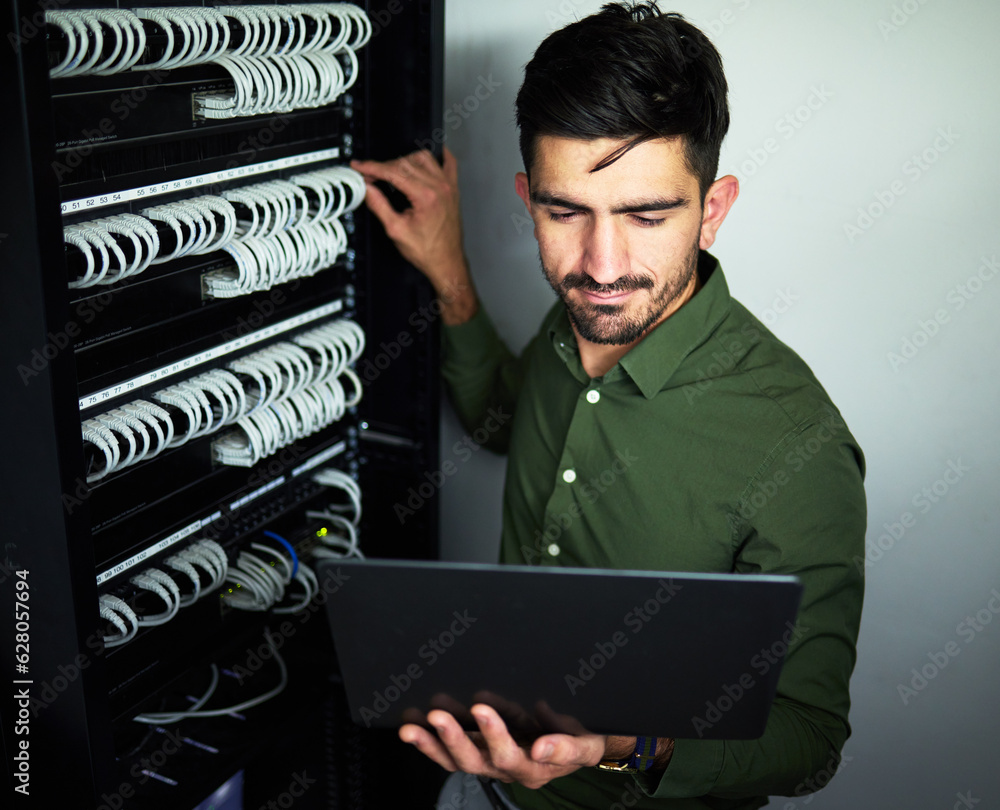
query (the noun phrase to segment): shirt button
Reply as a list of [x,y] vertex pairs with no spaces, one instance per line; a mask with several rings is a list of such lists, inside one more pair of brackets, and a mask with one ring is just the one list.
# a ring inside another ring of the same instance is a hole
[[576,479],[576,472],[572,469],[568,469],[563,472],[563,480],[567,483],[573,483]]
[[549,554],[554,557],[559,555],[560,551],[560,547],[556,543],[552,543],[546,548]]
[[590,390],[586,396],[587,401],[592,404],[596,404],[600,399],[600,392],[597,390]]

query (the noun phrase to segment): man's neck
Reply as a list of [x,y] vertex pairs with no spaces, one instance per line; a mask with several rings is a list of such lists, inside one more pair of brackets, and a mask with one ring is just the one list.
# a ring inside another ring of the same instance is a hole
[[593,343],[582,338],[572,322],[571,326],[576,337],[582,366],[586,374],[591,378],[601,377],[613,368],[621,358],[695,295],[702,285],[700,275],[696,272],[691,283],[682,295],[666,309],[662,315],[637,339],[629,344],[619,345],[609,345]]

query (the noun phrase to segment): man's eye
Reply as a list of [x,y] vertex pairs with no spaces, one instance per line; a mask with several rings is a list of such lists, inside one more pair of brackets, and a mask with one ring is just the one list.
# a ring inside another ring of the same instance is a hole
[[642,227],[656,227],[664,222],[664,218],[656,218],[642,217],[637,215],[633,215],[633,221],[638,225]]
[[568,212],[559,212],[550,210],[549,215],[550,219],[557,222],[565,222],[570,220],[579,213],[574,211]]

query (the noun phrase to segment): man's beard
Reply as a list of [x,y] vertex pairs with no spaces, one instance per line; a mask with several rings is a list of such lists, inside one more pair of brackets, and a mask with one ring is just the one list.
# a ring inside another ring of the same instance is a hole
[[[565,305],[571,322],[581,338],[595,344],[620,346],[632,344],[644,336],[663,314],[686,290],[697,272],[699,246],[697,241],[684,259],[680,273],[665,280],[662,287],[655,289],[653,279],[647,276],[623,276],[609,284],[599,284],[585,273],[570,274],[556,284],[551,272],[542,264],[543,274]],[[610,294],[639,290],[651,290],[651,298],[644,304],[637,305],[631,301],[624,304],[592,304],[586,300],[572,299],[569,294],[574,289],[590,292]]]

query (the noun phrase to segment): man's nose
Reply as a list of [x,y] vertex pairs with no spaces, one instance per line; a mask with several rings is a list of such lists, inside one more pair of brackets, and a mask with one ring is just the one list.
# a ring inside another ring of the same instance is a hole
[[617,223],[611,218],[596,217],[590,225],[584,238],[583,270],[598,284],[610,284],[628,273],[629,264],[626,243]]

